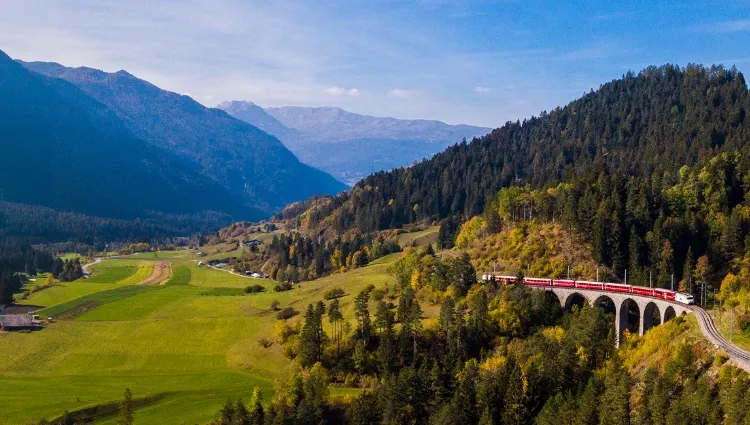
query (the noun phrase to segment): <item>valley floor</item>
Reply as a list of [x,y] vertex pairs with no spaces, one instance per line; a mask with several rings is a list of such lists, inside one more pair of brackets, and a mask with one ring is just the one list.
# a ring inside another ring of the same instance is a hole
[[[130,388],[135,398],[144,404],[136,410],[136,423],[199,423],[214,419],[227,398],[249,400],[254,387],[260,387],[267,400],[271,396],[275,379],[285,377],[293,366],[276,343],[265,349],[258,341],[264,338],[273,339],[276,312],[271,310],[272,300],[279,300],[281,308],[291,306],[302,313],[309,303],[323,299],[325,290],[340,286],[347,291],[341,302],[345,316],[353,321],[352,296],[369,284],[381,287],[387,283],[386,269],[400,254],[394,254],[376,261],[366,267],[302,284],[291,291],[276,293],[271,290],[276,283],[269,280],[254,280],[199,266],[194,252],[159,252],[157,259],[153,253],[106,259],[90,268],[94,273],[91,279],[62,284],[32,294],[24,303],[45,307],[37,312],[44,318],[50,316],[57,319],[38,332],[0,334],[0,387],[3,395],[0,407],[0,423],[10,425],[60,416],[65,409],[71,412],[97,407],[104,412],[96,423],[114,423],[114,416],[105,412],[121,399],[125,388]],[[152,274],[156,263],[166,261],[171,265],[171,277],[162,285],[137,285]],[[246,295],[243,288],[256,283],[262,284],[267,292]],[[354,391],[334,387],[334,394]]]

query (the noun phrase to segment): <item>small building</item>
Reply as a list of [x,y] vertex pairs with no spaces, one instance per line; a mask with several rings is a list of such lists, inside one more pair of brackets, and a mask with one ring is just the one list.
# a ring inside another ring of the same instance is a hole
[[28,314],[15,314],[13,315],[0,315],[0,329],[4,331],[35,330],[41,328],[41,322],[32,315]]
[[250,247],[256,247],[263,243],[258,239],[253,239],[251,240],[241,241],[240,244],[241,247],[247,246]]

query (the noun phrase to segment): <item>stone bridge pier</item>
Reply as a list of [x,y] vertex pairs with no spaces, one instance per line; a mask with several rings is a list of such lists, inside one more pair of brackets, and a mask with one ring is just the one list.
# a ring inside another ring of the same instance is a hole
[[578,288],[540,287],[528,286],[540,290],[545,290],[554,294],[558,299],[563,309],[568,310],[576,305],[582,306],[585,302],[592,306],[601,308],[615,316],[616,338],[616,343],[619,347],[625,329],[642,336],[644,332],[677,316],[691,312],[687,305],[671,301],[632,294],[580,289]]

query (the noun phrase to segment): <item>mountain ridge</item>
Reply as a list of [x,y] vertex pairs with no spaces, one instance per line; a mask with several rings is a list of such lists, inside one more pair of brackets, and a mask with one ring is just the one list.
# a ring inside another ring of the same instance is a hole
[[3,200],[96,216],[104,216],[119,219],[136,219],[155,212],[171,214],[200,213],[208,211],[221,212],[235,218],[246,217],[263,217],[261,212],[238,204],[216,183],[184,166],[162,150],[148,145],[131,133],[111,109],[87,95],[77,87],[67,81],[35,73],[14,61],[4,53],[0,52],[0,137],[3,141],[0,149],[3,165],[0,169],[0,190]]
[[164,90],[125,71],[110,73],[86,67],[72,68],[49,62],[18,62],[28,69],[52,77],[64,79],[78,87],[91,97],[112,109],[133,133],[148,143],[174,154],[186,165],[217,182],[227,189],[236,201],[262,210],[269,214],[289,203],[317,194],[333,194],[345,189],[344,185],[325,173],[302,163],[275,137],[250,124],[232,117],[222,110],[205,107],[189,97]]
[[404,120],[388,117],[375,117],[353,113],[337,107],[295,107],[263,108],[251,102],[231,101],[216,106],[226,111],[237,118],[255,125],[276,136],[304,162],[328,172],[352,186],[366,176],[374,172],[405,166],[428,157],[466,138],[487,134],[491,129],[464,125],[451,125],[435,120]]

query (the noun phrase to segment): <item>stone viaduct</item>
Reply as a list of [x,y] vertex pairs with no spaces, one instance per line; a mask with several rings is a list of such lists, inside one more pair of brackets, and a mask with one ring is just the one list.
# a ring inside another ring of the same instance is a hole
[[627,329],[642,336],[645,331],[680,315],[693,312],[689,306],[677,302],[651,297],[632,294],[574,288],[570,288],[539,286],[529,286],[528,287],[553,293],[559,300],[562,308],[567,310],[576,305],[582,306],[584,303],[601,308],[615,315],[616,339],[618,346],[625,330]]

